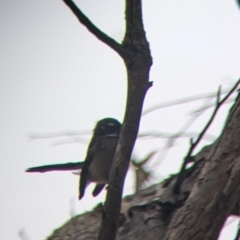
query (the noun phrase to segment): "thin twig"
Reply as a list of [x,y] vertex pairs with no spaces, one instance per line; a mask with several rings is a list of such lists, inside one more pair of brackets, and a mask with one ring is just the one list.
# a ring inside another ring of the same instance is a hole
[[[204,93],[206,94],[202,94],[195,96],[193,96],[181,99],[174,100],[167,102],[155,105],[144,110],[142,114],[142,116],[144,116],[151,112],[156,110],[159,109],[173,106],[182,104],[187,103],[204,99],[210,99],[216,96],[216,93],[207,93],[209,94]],[[229,89],[226,89],[221,92],[221,94],[223,94],[229,92]]]
[[[190,115],[198,113],[200,111],[204,111],[210,108],[215,106],[215,103],[209,103],[209,104],[202,107],[191,112],[190,111]],[[232,98],[228,99],[226,102],[225,100],[225,104],[228,104],[233,102],[234,100],[234,98]]]
[[[151,131],[147,132],[144,132],[139,134],[138,137],[139,141],[141,139],[148,138],[146,139],[161,138],[165,139],[182,138],[187,138],[191,137],[192,138],[198,136],[198,133],[196,132],[180,132],[176,134],[177,133],[168,133],[156,131]],[[210,134],[206,134],[204,137],[206,140],[211,141],[216,138],[216,137]]]
[[55,146],[67,144],[79,143],[84,144],[88,144],[89,142],[89,140],[83,138],[77,137],[73,137],[69,139],[62,139],[55,141],[49,145],[54,146]]
[[[167,155],[168,152],[171,147],[174,146],[175,142],[178,138],[187,136],[189,133],[186,133],[187,129],[191,128],[190,127],[196,120],[200,115],[204,113],[205,109],[199,111],[194,114],[193,115],[181,128],[178,132],[179,133],[172,134],[169,138],[164,148],[163,149],[164,151],[161,150],[160,152],[163,152],[159,156],[156,161],[153,165],[155,168],[157,165],[156,163],[158,163],[158,167],[159,166],[161,165]],[[191,137],[190,134],[189,136],[192,140],[193,134]],[[215,139],[214,135],[213,137],[212,135],[212,139]],[[206,135],[205,136],[206,138]]]
[[28,136],[31,140],[39,139],[50,138],[64,137],[68,136],[85,135],[89,135],[91,134],[91,130],[73,130],[71,131],[62,131],[58,132],[42,133],[29,133]]

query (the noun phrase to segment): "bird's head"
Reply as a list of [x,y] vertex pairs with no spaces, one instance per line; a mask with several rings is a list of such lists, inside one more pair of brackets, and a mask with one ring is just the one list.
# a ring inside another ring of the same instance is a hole
[[99,137],[100,136],[119,137],[120,132],[121,128],[121,123],[117,120],[113,118],[105,118],[97,122],[96,126],[94,130],[94,135]]

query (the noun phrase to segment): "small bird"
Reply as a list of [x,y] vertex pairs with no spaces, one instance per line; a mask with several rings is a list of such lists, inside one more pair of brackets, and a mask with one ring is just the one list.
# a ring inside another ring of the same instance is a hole
[[98,121],[93,131],[93,135],[88,147],[86,157],[84,162],[57,164],[47,165],[28,168],[25,172],[42,172],[54,171],[77,170],[82,169],[80,174],[79,195],[79,201],[84,195],[85,189],[89,183],[93,182],[97,183],[95,187],[92,194],[94,197],[98,195],[106,185],[108,183],[108,179],[114,156],[119,138],[120,133],[121,129],[121,123],[117,120],[113,118],[105,118],[99,121]]

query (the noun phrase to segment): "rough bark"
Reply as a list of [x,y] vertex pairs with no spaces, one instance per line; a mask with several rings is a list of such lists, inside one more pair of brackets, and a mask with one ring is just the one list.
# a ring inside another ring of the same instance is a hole
[[235,104],[231,110],[225,126],[221,135],[216,142],[214,147],[207,159],[205,159],[205,164],[197,180],[194,185],[190,195],[188,199],[182,208],[178,210],[169,227],[165,238],[166,240],[173,239],[217,239],[220,231],[227,217],[231,212],[237,202],[239,196],[240,190],[239,184],[240,180],[240,98],[238,97]]
[[[129,196],[124,199],[122,203],[122,213],[119,218],[119,227],[117,237],[118,240],[125,240],[166,239],[217,239],[224,222],[230,214],[239,215],[238,208],[238,204],[240,189],[239,185],[240,177],[240,95],[238,94],[236,101],[231,109],[222,133],[214,143],[205,147],[194,157],[195,163],[192,167],[186,170],[185,179],[178,194],[173,193],[177,175],[173,176],[161,183],[152,186],[144,190],[140,191],[138,195]],[[72,219],[62,227],[54,232],[47,240],[71,240],[96,239],[99,228],[102,210],[100,206],[91,212],[80,215]]]

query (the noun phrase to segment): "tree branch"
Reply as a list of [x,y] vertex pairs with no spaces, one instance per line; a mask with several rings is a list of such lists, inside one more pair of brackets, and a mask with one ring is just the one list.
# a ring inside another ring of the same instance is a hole
[[32,132],[34,133],[29,133],[28,136],[31,140],[41,139],[48,138],[54,138],[70,136],[83,135],[90,135],[92,133],[91,130],[69,130],[67,131],[52,132],[42,133],[38,133]]
[[140,121],[144,99],[147,91],[152,84],[149,80],[149,73],[152,63],[152,59],[148,43],[145,34],[142,18],[142,13],[141,0],[126,0],[126,9],[125,13],[126,17],[126,31],[122,45],[121,45],[98,29],[81,11],[71,0],[63,0],[65,3],[72,11],[81,23],[93,34],[100,40],[116,51],[123,59],[127,69],[128,89],[126,110],[119,141],[115,155],[108,182],[108,190],[106,200],[104,206],[101,225],[98,237],[99,240],[114,240],[118,229],[123,187],[125,178],[128,168],[132,151],[137,137]]
[[126,109],[120,137],[110,174],[108,184],[108,190],[106,200],[104,206],[102,220],[98,237],[99,240],[114,240],[118,229],[123,187],[125,178],[129,165],[131,154],[137,137],[140,121],[144,99],[147,91],[152,84],[149,80],[149,73],[152,62],[152,58],[150,52],[149,45],[146,38],[142,20],[142,15],[141,0],[126,0],[126,32],[122,46],[124,47],[126,55],[123,57],[127,70],[128,88]]
[[239,79],[236,83],[226,96],[220,101],[221,92],[221,88],[220,87],[217,93],[216,106],[216,107],[211,117],[206,125],[202,131],[199,135],[196,141],[192,144],[186,157],[190,157],[192,154],[194,150],[202,138],[213,121],[217,113],[217,112],[224,103],[236,89],[238,86],[240,82],[240,80]]
[[89,31],[90,32],[101,41],[107,45],[114,50],[121,56],[124,54],[124,50],[120,44],[118,43],[113,39],[107,35],[94,25],[84,14],[76,5],[72,0],[63,0],[63,1],[71,10],[78,19],[80,23],[84,25]]
[[220,101],[221,89],[220,87],[217,93],[216,106],[211,117],[210,118],[208,122],[196,140],[196,141],[193,142],[193,139],[190,140],[190,147],[188,152],[185,158],[183,163],[179,174],[176,183],[174,190],[175,193],[179,193],[180,191],[181,184],[184,179],[184,174],[186,167],[189,162],[193,161],[192,156],[192,154],[194,150],[199,143],[202,138],[213,121],[217,113],[217,112],[224,103],[236,89],[238,86],[240,82],[240,80],[239,79],[236,83],[226,96]]
[[[240,159],[239,155],[240,151],[240,143],[239,139],[240,127],[239,123],[240,111],[240,94],[238,93],[235,102],[230,111],[225,125],[221,134],[214,144],[214,148],[208,152],[208,154],[205,159],[205,163],[201,171],[194,184],[190,194],[183,206],[176,212],[168,227],[167,233],[164,239],[166,240],[179,239],[204,239],[208,240],[213,239],[217,239],[221,229],[226,219],[233,210],[239,198],[240,190],[239,186],[240,176]],[[226,96],[222,101],[228,97]]]
[[[146,115],[156,110],[168,107],[170,107],[178,105],[195,101],[206,99],[211,99],[216,96],[216,93],[205,93],[203,94],[197,95],[180,99],[174,100],[168,102],[157,104],[144,110],[142,114],[142,116]],[[226,89],[221,91],[221,94],[225,94],[225,93],[229,92],[229,89]],[[208,106],[211,107],[211,106],[212,105]],[[201,108],[200,110],[202,110]]]

